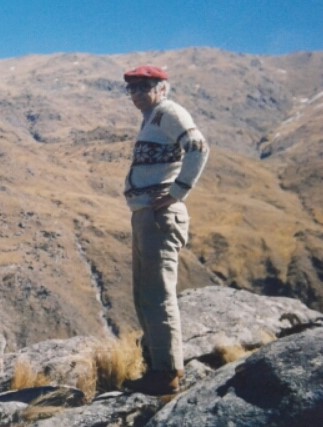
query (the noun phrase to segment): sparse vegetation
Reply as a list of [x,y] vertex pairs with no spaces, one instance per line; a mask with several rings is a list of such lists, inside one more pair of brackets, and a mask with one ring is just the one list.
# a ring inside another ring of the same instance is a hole
[[249,351],[244,348],[240,345],[233,345],[229,346],[217,346],[214,350],[214,354],[221,359],[222,363],[224,364],[228,363],[233,362],[251,353],[251,351]]
[[133,332],[122,337],[114,343],[113,347],[108,349],[104,347],[96,348],[94,356],[97,372],[97,391],[104,391],[119,388],[126,379],[133,379],[140,376],[140,375],[144,370],[144,366],[141,349],[137,342],[138,334],[139,333]]
[[[94,348],[86,359],[86,368],[76,381],[76,386],[84,393],[86,401],[91,401],[96,394],[103,392],[120,388],[124,380],[139,377],[145,368],[140,347],[138,343],[138,332],[132,332],[123,336],[112,343],[108,342]],[[26,360],[21,359],[16,362],[13,378],[11,382],[11,389],[20,390],[26,388],[42,386],[52,384],[53,380],[50,374],[46,375],[42,372],[35,372],[30,363]],[[59,380],[57,385],[68,385],[68,379],[63,377],[59,372]],[[35,402],[33,406],[39,406],[39,402]]]
[[84,394],[85,396],[85,400],[88,402],[92,400],[96,394],[97,388],[97,381],[98,383],[97,374],[97,367],[95,362],[94,351],[89,360],[89,367],[85,373],[85,374],[77,378],[76,387],[80,389]]
[[[86,361],[86,368],[83,372],[76,380],[76,387],[83,392],[85,402],[90,403],[97,394],[108,391],[120,388],[125,379],[132,379],[140,376],[145,368],[140,345],[138,343],[138,332],[131,332],[112,342],[108,341],[99,346],[95,346],[92,350],[84,359],[80,357],[83,362]],[[64,410],[74,398],[69,387],[62,387],[50,393],[47,393],[34,400],[21,414],[22,419],[27,425],[38,420],[49,418]],[[25,359],[18,359],[15,366],[11,386],[12,389],[19,390],[26,388],[36,387],[49,385],[54,383],[58,386],[64,386],[68,385],[68,378],[62,376],[61,372],[56,373],[52,372],[46,376],[43,372],[36,372],[29,361]],[[57,384],[57,378],[59,378],[59,384]],[[69,384],[73,387],[75,384]],[[56,380],[53,380],[54,375]]]
[[42,386],[50,384],[50,378],[43,373],[35,372],[28,361],[21,359],[20,361],[19,358],[15,366],[14,373],[11,383],[11,389],[16,390],[20,390],[26,388]]
[[272,341],[276,339],[276,336],[266,331],[261,331],[260,336],[260,341],[258,347],[251,347],[247,345],[236,344],[225,338],[223,340],[219,340],[215,345],[213,351],[214,358],[217,359],[218,363],[222,365],[233,362],[243,357],[247,356],[256,351],[263,345],[267,344]]

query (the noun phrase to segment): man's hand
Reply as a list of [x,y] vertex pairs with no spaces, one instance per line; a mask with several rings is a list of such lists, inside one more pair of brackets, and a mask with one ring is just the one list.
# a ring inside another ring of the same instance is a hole
[[165,208],[171,205],[172,204],[177,202],[177,199],[176,199],[170,195],[164,195],[166,196],[161,196],[155,199],[154,204],[153,202],[152,208],[156,211],[162,208]]

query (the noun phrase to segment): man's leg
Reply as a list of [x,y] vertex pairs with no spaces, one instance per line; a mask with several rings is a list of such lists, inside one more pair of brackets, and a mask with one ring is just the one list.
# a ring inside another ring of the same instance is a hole
[[183,363],[181,325],[176,292],[179,250],[186,243],[188,232],[188,217],[185,205],[178,203],[168,208],[155,212],[150,209],[144,209],[134,214],[133,219],[133,231],[136,242],[136,253],[140,258],[140,274],[137,274],[134,292],[135,296],[135,301],[150,351],[152,360],[152,367],[153,371],[174,372],[183,371]]
[[149,343],[146,322],[141,306],[141,290],[142,272],[140,252],[138,246],[136,229],[133,228],[132,241],[132,255],[133,291],[134,304],[139,323],[142,329],[143,333],[141,340],[141,344],[143,355],[145,362],[150,369],[151,367],[151,357],[149,349]]

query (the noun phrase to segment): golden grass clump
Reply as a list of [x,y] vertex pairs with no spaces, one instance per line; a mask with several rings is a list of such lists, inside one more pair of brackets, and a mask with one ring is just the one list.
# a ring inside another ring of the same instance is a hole
[[259,338],[260,338],[258,346],[250,348],[241,344],[236,343],[229,338],[225,336],[219,337],[217,342],[214,347],[213,352],[214,356],[217,360],[220,365],[233,362],[241,358],[249,355],[256,351],[263,346],[276,339],[275,335],[262,329],[259,333]]
[[83,375],[79,376],[76,385],[84,393],[86,401],[91,401],[97,393],[113,390],[120,389],[123,383],[127,379],[132,379],[137,378],[142,374],[145,369],[141,347],[138,342],[139,333],[135,332],[131,332],[122,336],[113,342],[109,341],[100,345],[95,347],[91,353],[88,360],[88,367]]
[[94,354],[97,370],[97,379],[98,377],[97,389],[99,392],[120,388],[123,382],[127,379],[131,379],[138,378],[143,372],[145,368],[143,360],[141,347],[138,343],[138,333],[132,332],[123,336],[114,343],[106,347],[103,345],[95,350],[95,356]]
[[76,384],[76,387],[80,389],[84,394],[86,402],[89,402],[95,397],[97,389],[97,384],[98,380],[97,373],[97,366],[95,358],[95,353],[93,352],[90,357],[88,361],[88,367],[85,374],[78,377]]
[[[81,374],[79,373],[74,384],[79,389],[84,393],[85,401],[89,402],[94,398],[97,393],[119,389],[125,380],[138,378],[146,368],[143,360],[141,347],[138,341],[138,332],[131,332],[112,342],[109,341],[93,348],[86,358],[82,357],[79,359],[85,364]],[[14,373],[11,383],[11,389],[19,390],[25,388],[49,385],[51,382],[51,378],[42,373],[36,373],[32,368],[29,362],[25,360],[18,360],[15,366]],[[39,416],[45,416],[46,411],[41,415],[42,411],[38,409],[39,404],[36,402],[33,406],[37,407],[36,409],[30,409],[31,413],[31,417],[36,416],[36,412],[39,411]],[[67,385],[70,381],[61,374],[58,382],[62,385]]]
[[48,377],[43,373],[34,371],[31,366],[30,363],[25,360],[17,360],[14,370],[14,374],[11,383],[11,389],[16,390],[27,388],[49,385],[51,381],[49,377]]
[[214,352],[216,356],[220,358],[223,364],[230,363],[235,361],[247,355],[251,354],[251,351],[249,351],[244,348],[240,345],[230,345],[228,346],[218,346],[214,348]]

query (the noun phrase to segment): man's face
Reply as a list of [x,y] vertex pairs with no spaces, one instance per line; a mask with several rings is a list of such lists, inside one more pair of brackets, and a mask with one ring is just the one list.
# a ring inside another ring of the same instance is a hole
[[157,81],[143,78],[134,78],[127,84],[127,90],[130,95],[133,102],[136,107],[143,112],[148,111],[155,107],[160,101],[162,97],[161,91],[156,88]]

